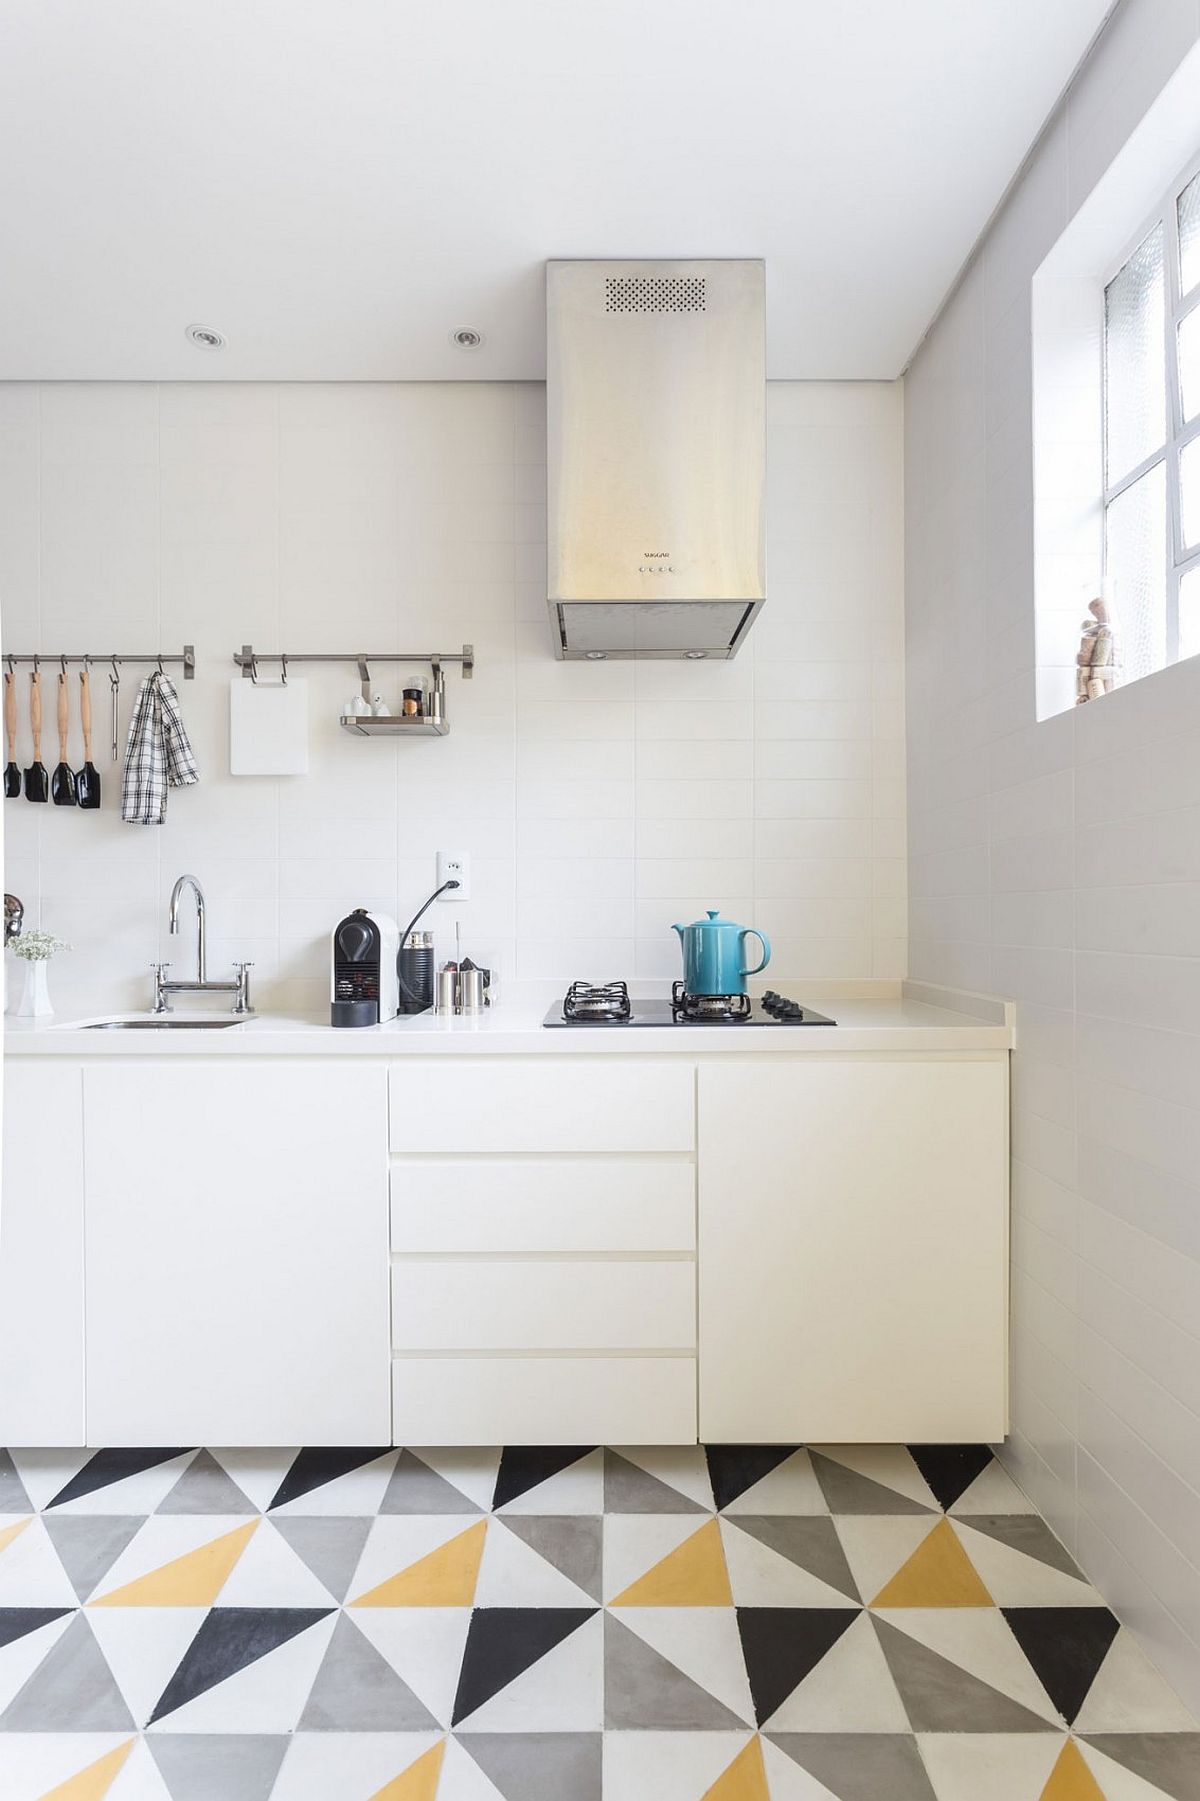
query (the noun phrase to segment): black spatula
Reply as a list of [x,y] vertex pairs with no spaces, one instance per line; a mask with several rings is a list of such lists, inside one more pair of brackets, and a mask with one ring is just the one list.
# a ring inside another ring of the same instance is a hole
[[77,774],[76,785],[78,804],[81,809],[98,809],[101,804],[101,779],[92,759],[92,727],[90,685],[90,673],[86,666],[80,676],[80,712],[85,752],[85,764]]
[[75,806],[77,802],[75,775],[67,761],[69,726],[69,700],[65,661],[58,678],[57,703],[57,718],[59,749],[59,761],[53,773],[51,791],[53,803],[57,806]]
[[34,763],[24,771],[24,790],[27,801],[44,803],[48,800],[49,784],[47,772],[41,760],[41,728],[42,724],[40,674],[36,667],[30,678],[30,719],[33,742]]
[[17,722],[14,676],[11,670],[5,674],[4,718],[7,743],[8,759],[4,773],[4,792],[6,798],[17,798],[21,792],[21,774],[15,759],[16,726]]

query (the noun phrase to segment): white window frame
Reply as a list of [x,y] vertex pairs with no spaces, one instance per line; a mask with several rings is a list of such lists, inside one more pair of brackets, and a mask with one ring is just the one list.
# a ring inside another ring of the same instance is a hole
[[[1182,292],[1177,203],[1181,194],[1200,172],[1200,155],[1179,174],[1103,276],[1100,295],[1102,418],[1104,470],[1102,568],[1107,575],[1107,516],[1112,503],[1162,462],[1166,466],[1166,528],[1165,659],[1168,666],[1179,660],[1179,596],[1182,577],[1200,564],[1200,543],[1189,548],[1183,542],[1180,461],[1184,447],[1200,436],[1200,415],[1189,423],[1184,422],[1178,359],[1178,332],[1181,321],[1200,306],[1200,281],[1187,292]],[[1108,287],[1153,230],[1161,224],[1163,231],[1164,271],[1164,347],[1167,400],[1167,439],[1131,470],[1110,486],[1107,467],[1107,410],[1106,297]]]

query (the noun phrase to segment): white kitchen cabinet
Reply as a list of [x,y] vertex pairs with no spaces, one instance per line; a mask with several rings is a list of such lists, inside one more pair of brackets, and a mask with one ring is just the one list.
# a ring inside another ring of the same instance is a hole
[[553,1259],[459,1258],[403,1260],[393,1269],[393,1335],[397,1350],[446,1351],[631,1351],[694,1350],[695,1341],[695,1266],[692,1260],[582,1259],[561,1262]]
[[996,1441],[1006,1431],[1007,1213],[1007,1057],[1003,1054],[951,1059],[910,1055],[713,1060],[699,1068],[699,1431],[703,1441]]
[[86,1212],[87,1443],[112,1445],[177,1444],[257,1445],[386,1444],[391,1434],[385,1069],[330,1061],[222,1062],[213,1060],[87,1066],[83,1074]]
[[391,1174],[392,1247],[395,1252],[440,1253],[694,1253],[695,1243],[695,1167],[692,1158],[483,1157],[403,1158],[393,1162]]
[[0,1183],[0,1444],[27,1446],[76,1446],[84,1443],[84,1334],[82,1074],[79,1066],[6,1060],[4,1068],[3,1171]]
[[696,1443],[696,1365],[694,1357],[471,1357],[398,1359],[394,1366],[394,1437],[396,1443],[417,1445],[560,1444],[676,1445]]
[[629,1058],[462,1058],[407,1062],[394,1067],[391,1086],[391,1142],[393,1151],[407,1153],[575,1154],[694,1153],[694,1067],[684,1062]]

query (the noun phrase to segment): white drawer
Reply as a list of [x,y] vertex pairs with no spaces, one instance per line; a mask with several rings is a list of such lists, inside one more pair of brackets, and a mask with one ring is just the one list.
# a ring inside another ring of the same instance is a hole
[[690,1444],[696,1442],[696,1366],[693,1358],[397,1358],[393,1364],[393,1442],[417,1446],[521,1444]]
[[555,1059],[447,1058],[434,1061],[400,1060],[390,1072],[391,1147],[394,1152],[605,1153],[692,1152],[694,1148],[694,1067],[684,1062],[573,1057]]
[[403,1159],[391,1168],[391,1241],[394,1252],[691,1252],[695,1245],[695,1166],[689,1159],[557,1158],[529,1159]]
[[695,1264],[690,1261],[441,1261],[421,1259],[396,1263],[392,1271],[393,1346],[399,1350],[473,1351],[608,1350],[692,1350],[695,1344]]

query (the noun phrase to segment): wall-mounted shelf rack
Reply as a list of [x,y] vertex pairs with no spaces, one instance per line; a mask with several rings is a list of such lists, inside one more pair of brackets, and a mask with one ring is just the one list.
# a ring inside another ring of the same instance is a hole
[[260,653],[247,643],[233,656],[244,677],[256,682],[261,663],[280,664],[283,683],[292,664],[351,663],[357,667],[363,698],[370,703],[371,664],[429,664],[433,677],[427,713],[419,717],[343,714],[339,721],[344,729],[360,737],[391,737],[446,736],[450,728],[445,716],[445,665],[460,664],[464,680],[472,679],[474,667],[473,645],[464,643],[460,653]]
[[130,665],[157,665],[161,671],[168,666],[182,665],[184,680],[193,680],[195,675],[195,656],[194,645],[184,645],[181,653],[139,654],[48,653],[12,654],[5,652],[0,660],[6,665],[28,664],[36,667],[68,664],[125,666]]

